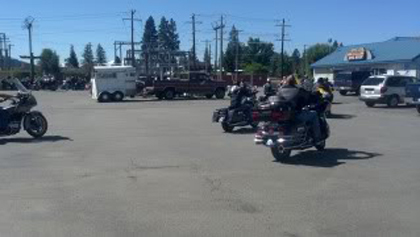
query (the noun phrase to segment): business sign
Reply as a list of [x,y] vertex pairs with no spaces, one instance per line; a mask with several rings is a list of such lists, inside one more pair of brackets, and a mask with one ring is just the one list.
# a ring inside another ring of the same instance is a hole
[[363,48],[355,48],[357,49],[352,49],[347,53],[346,57],[347,61],[360,61],[369,59],[368,56],[371,55],[369,51],[367,49]]

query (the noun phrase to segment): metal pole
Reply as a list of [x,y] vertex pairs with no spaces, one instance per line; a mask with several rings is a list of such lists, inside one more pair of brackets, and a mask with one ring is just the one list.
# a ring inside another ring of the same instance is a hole
[[221,40],[220,47],[220,75],[219,73],[220,80],[223,80],[223,39],[224,23],[224,17],[225,16],[221,15],[221,20],[220,31],[221,29],[220,38],[220,42]]
[[32,24],[31,22],[28,26],[29,36],[29,45],[30,53],[30,57],[31,73],[30,71],[31,82],[34,82],[35,71],[34,64],[34,56],[32,50]]
[[134,38],[134,15],[136,11],[134,10],[132,10],[131,13],[131,48],[132,52],[131,56],[132,60],[132,65],[134,68],[136,64],[135,59],[135,55]]

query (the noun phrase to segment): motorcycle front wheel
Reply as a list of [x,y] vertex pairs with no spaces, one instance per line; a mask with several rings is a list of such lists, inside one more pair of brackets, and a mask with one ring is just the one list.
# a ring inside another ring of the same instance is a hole
[[271,150],[272,154],[276,160],[277,162],[284,163],[289,163],[290,161],[291,154],[292,150],[286,150],[280,147],[272,147]]
[[24,122],[25,126],[25,130],[26,130],[28,134],[35,138],[39,138],[43,136],[44,136],[48,129],[48,123],[45,117],[39,112],[32,112],[26,116]]

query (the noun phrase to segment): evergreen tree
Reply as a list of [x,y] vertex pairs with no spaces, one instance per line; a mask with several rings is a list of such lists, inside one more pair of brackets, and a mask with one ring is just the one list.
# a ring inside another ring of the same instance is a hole
[[92,44],[90,43],[89,43],[85,46],[83,54],[83,69],[84,67],[86,74],[87,72],[88,77],[90,77],[92,69],[93,69],[94,63],[94,57],[92,48]]
[[292,72],[295,73],[299,73],[300,69],[301,57],[301,55],[298,49],[295,49],[292,54],[291,58],[291,62]]
[[247,45],[244,50],[244,55],[243,60],[245,64],[245,66],[249,64],[258,64],[262,66],[254,67],[255,68],[260,68],[265,67],[267,72],[268,72],[268,68],[270,65],[272,61],[272,59],[274,55],[274,45],[271,43],[262,42],[259,38],[250,38],[248,41]]
[[207,72],[211,72],[212,70],[211,60],[211,56],[209,50],[209,49],[210,48],[206,47],[203,60],[206,65],[207,71]]
[[40,58],[39,65],[41,68],[42,72],[46,74],[51,74],[56,75],[61,72],[60,71],[59,58],[58,54],[54,51],[50,49],[46,48],[47,49],[43,49]]
[[102,65],[102,66],[106,64],[107,62],[106,53],[104,49],[101,45],[102,44],[98,44],[96,51],[96,62],[98,65]]
[[179,34],[177,33],[177,29],[176,22],[172,19],[170,19],[168,27],[168,37],[170,40],[169,49],[175,51],[180,49],[180,45]]
[[230,34],[229,43],[228,43],[226,51],[224,55],[224,67],[226,71],[234,73],[236,69],[236,58],[238,54],[238,63],[240,63],[241,62],[242,48],[240,44],[239,39],[238,32],[235,26],[233,26],[231,31]]
[[147,20],[145,24],[144,32],[142,40],[142,49],[144,57],[146,70],[146,74],[149,75],[149,71],[152,59],[151,55],[155,53],[154,51],[158,49],[158,34],[156,29],[155,22],[152,16],[150,16]]
[[169,37],[169,23],[164,16],[163,18],[162,16],[161,21],[159,26],[158,37],[158,48],[164,50],[170,50],[170,43],[171,39]]
[[77,68],[79,68],[79,64],[77,56],[75,52],[74,47],[72,44],[70,48],[70,53],[69,58],[66,59],[66,63],[68,67]]

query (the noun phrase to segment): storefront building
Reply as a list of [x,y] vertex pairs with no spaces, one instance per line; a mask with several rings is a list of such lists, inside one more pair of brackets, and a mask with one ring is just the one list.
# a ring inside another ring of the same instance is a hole
[[334,52],[322,59],[311,65],[315,79],[323,77],[334,81],[335,75],[341,72],[369,72],[373,75],[387,74],[392,75],[402,75],[420,77],[420,37],[397,37],[390,40],[383,42],[357,45],[340,47]]

